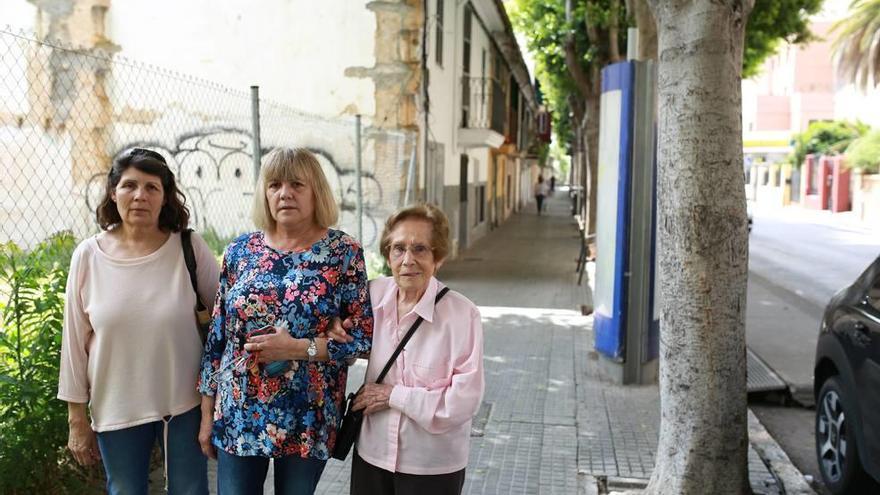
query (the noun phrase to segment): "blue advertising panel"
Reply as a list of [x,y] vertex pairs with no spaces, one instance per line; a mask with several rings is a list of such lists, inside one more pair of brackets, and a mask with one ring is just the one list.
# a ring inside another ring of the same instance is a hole
[[602,70],[602,79],[597,196],[597,231],[596,289],[594,297],[594,315],[595,349],[604,355],[615,360],[622,360],[625,349],[627,274],[628,231],[630,214],[630,181],[633,119],[634,65],[630,62],[622,62],[608,66]]

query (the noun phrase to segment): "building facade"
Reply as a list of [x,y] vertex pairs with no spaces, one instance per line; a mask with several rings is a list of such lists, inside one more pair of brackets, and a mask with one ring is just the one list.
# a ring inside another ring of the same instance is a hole
[[[342,226],[350,231],[354,215],[353,172],[359,152],[364,171],[365,244],[375,246],[384,219],[394,208],[417,201],[435,202],[450,216],[454,254],[502,222],[529,199],[536,159],[528,153],[534,140],[536,105],[534,87],[500,0],[403,0],[353,1],[265,0],[258,8],[232,0],[127,2],[120,0],[7,0],[0,4],[0,18],[35,36],[30,48],[8,35],[2,64],[10,66],[1,88],[6,96],[0,115],[6,128],[0,148],[4,164],[21,173],[7,176],[5,185],[22,196],[35,195],[40,186],[29,180],[35,174],[58,174],[58,188],[74,187],[72,204],[58,207],[78,217],[88,218],[94,183],[120,148],[140,143],[155,146],[184,161],[212,160],[218,182],[203,176],[204,162],[176,164],[192,195],[207,198],[198,217],[206,227],[216,227],[222,215],[224,236],[249,228],[246,210],[254,178],[247,160],[252,136],[247,92],[250,85],[260,86],[263,151],[279,146],[306,146],[318,152],[343,209]],[[13,197],[2,214],[13,223],[28,219]],[[362,146],[355,146],[354,115],[363,115]],[[66,227],[65,221],[47,222],[41,236]],[[45,212],[46,219],[62,218],[56,211]],[[77,231],[84,236],[92,226]]]

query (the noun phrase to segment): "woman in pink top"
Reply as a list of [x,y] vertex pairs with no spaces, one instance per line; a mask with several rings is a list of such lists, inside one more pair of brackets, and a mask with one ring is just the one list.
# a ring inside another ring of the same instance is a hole
[[[196,388],[202,345],[194,314],[196,297],[184,260],[180,233],[187,228],[189,215],[183,197],[163,156],[153,150],[134,148],[119,154],[108,173],[105,195],[96,211],[102,232],[81,242],[72,257],[66,292],[58,398],[69,403],[69,447],[79,464],[89,465],[103,460],[109,494],[147,494],[150,454],[157,440],[165,453],[166,487],[170,494],[208,494],[206,461],[198,442],[200,396]],[[209,306],[217,293],[219,269],[211,251],[199,236],[191,234],[199,298]]]
[[[370,293],[374,314],[373,344],[364,386],[352,408],[364,411],[364,420],[354,455],[351,478],[351,494],[460,494],[464,483],[472,418],[479,408],[484,388],[482,357],[482,332],[480,314],[472,302],[457,292],[451,291],[435,305],[435,298],[444,285],[433,277],[449,252],[449,226],[445,214],[433,205],[420,205],[401,209],[387,220],[381,239],[380,248],[394,275],[370,281]],[[374,383],[400,341],[419,316],[424,320],[398,357],[381,384]],[[331,332],[335,340],[346,341],[347,337],[338,326]]]

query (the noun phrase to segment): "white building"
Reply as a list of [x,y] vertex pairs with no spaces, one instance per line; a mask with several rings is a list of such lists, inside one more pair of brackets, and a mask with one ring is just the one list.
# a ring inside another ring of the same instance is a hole
[[[194,196],[202,227],[216,227],[225,234],[248,229],[245,198],[252,193],[253,174],[247,158],[250,134],[248,86],[260,86],[263,147],[302,145],[319,151],[343,208],[342,226],[350,231],[353,220],[354,114],[365,116],[363,149],[366,207],[364,243],[374,246],[386,214],[405,203],[424,199],[440,205],[450,217],[455,253],[504,220],[528,199],[535,167],[527,152],[534,140],[535,92],[501,0],[324,0],[265,0],[256,5],[229,0],[153,0],[4,0],[0,5],[0,19],[33,34],[45,44],[26,43],[4,34],[0,63],[11,75],[0,81],[0,94],[5,95],[0,111],[0,160],[15,173],[6,175],[4,185],[17,194],[0,212],[9,225],[29,221],[32,212],[22,208],[21,198],[39,194],[33,175],[58,175],[56,188],[72,188],[71,201],[37,215],[47,219],[37,237],[71,226],[63,213],[85,219],[85,228],[72,227],[82,236],[89,231],[93,178],[100,177],[119,148],[138,143],[157,145],[173,156],[193,160],[192,146],[211,158],[209,165],[180,166],[180,175]],[[101,52],[116,54],[94,65],[88,55]],[[29,242],[19,230],[2,232],[20,242]],[[203,174],[203,168],[216,168],[218,182]],[[232,147],[240,156],[224,163]],[[58,50],[62,44],[76,46],[78,50]]]

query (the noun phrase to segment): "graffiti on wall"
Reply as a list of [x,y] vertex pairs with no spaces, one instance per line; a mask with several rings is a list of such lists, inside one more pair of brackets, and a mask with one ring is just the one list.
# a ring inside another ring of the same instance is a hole
[[[228,237],[253,229],[250,214],[256,180],[253,158],[251,133],[243,129],[231,127],[211,127],[179,135],[171,145],[155,140],[137,140],[125,142],[111,155],[115,158],[128,148],[139,147],[154,149],[164,155],[186,196],[194,228],[201,231],[212,229],[221,236]],[[317,156],[340,208],[340,228],[351,234],[356,234],[357,189],[356,184],[357,174],[353,166],[339,163],[330,150],[317,147],[304,146]],[[363,245],[375,246],[384,217],[381,207],[383,200],[383,187],[370,171],[360,174],[363,194]],[[87,184],[86,199],[89,211],[93,211],[103,195],[106,182],[106,171],[91,177]],[[271,151],[275,146],[261,148],[262,155]]]

